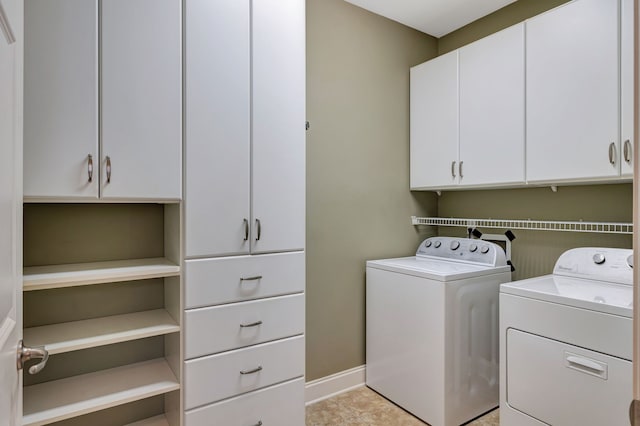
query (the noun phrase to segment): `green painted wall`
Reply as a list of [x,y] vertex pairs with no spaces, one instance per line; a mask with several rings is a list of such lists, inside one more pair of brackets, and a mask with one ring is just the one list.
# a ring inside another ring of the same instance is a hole
[[409,193],[409,68],[436,56],[436,39],[356,7],[341,0],[307,0],[307,116],[311,126],[307,136],[307,381],[365,364],[365,260],[413,254],[423,236],[409,224],[411,214],[436,214],[436,196],[432,193]]

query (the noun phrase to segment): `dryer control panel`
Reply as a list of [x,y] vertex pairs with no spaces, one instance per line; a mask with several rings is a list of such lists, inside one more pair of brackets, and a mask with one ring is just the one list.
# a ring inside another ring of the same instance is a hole
[[633,283],[633,249],[582,247],[569,250],[563,253],[556,262],[553,273],[557,275],[567,276],[632,285]]
[[503,266],[507,265],[504,250],[498,245],[487,241],[474,239],[451,237],[432,237],[423,241],[418,248],[415,256],[425,257],[440,258],[477,263],[489,266]]

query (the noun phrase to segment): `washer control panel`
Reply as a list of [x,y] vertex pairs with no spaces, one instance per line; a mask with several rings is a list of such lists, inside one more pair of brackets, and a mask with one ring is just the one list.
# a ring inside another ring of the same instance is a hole
[[503,266],[507,265],[504,250],[498,245],[487,241],[464,238],[448,237],[432,237],[423,241],[417,249],[416,256],[443,258],[452,260],[478,263],[490,266]]
[[633,249],[604,248],[583,247],[568,250],[560,256],[555,265],[553,273],[559,275],[599,280],[632,285],[633,281]]

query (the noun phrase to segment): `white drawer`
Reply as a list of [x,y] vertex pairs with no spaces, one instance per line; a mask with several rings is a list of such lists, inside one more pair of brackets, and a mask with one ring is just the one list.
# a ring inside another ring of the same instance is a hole
[[244,256],[210,259],[187,260],[185,268],[185,302],[186,308],[193,308],[295,293],[304,291],[305,283],[305,252],[295,252],[253,256]]
[[278,426],[302,426],[305,422],[305,395],[304,378],[298,379],[253,392],[220,402],[185,412],[185,426],[244,426],[261,424],[265,426],[271,425]]
[[304,333],[305,314],[304,293],[273,298],[188,310],[185,316],[185,357],[189,359],[296,335]]
[[298,336],[286,339],[188,361],[185,362],[185,409],[191,409],[226,398],[248,392],[304,375],[304,336]]

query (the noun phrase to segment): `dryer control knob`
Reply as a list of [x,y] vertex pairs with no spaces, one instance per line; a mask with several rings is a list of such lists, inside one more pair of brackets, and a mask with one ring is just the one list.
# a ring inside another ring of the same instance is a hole
[[441,242],[439,241],[435,241],[434,246],[435,248],[439,248],[441,246]]
[[473,244],[470,244],[469,249],[470,252],[476,252],[478,247],[477,246],[475,243],[471,243]]
[[633,268],[633,255],[631,255],[627,257],[627,263],[629,267]]
[[481,253],[484,254],[488,253],[489,251],[489,246],[484,246],[482,247],[481,248]]
[[425,243],[425,247],[427,247],[427,248],[431,246],[432,244],[433,243],[429,240],[428,239]]
[[451,250],[457,250],[460,246],[460,242],[455,240],[451,242],[450,247]]
[[593,255],[593,259],[594,263],[598,264],[602,264],[604,263],[606,259],[604,254],[600,253],[597,253]]

